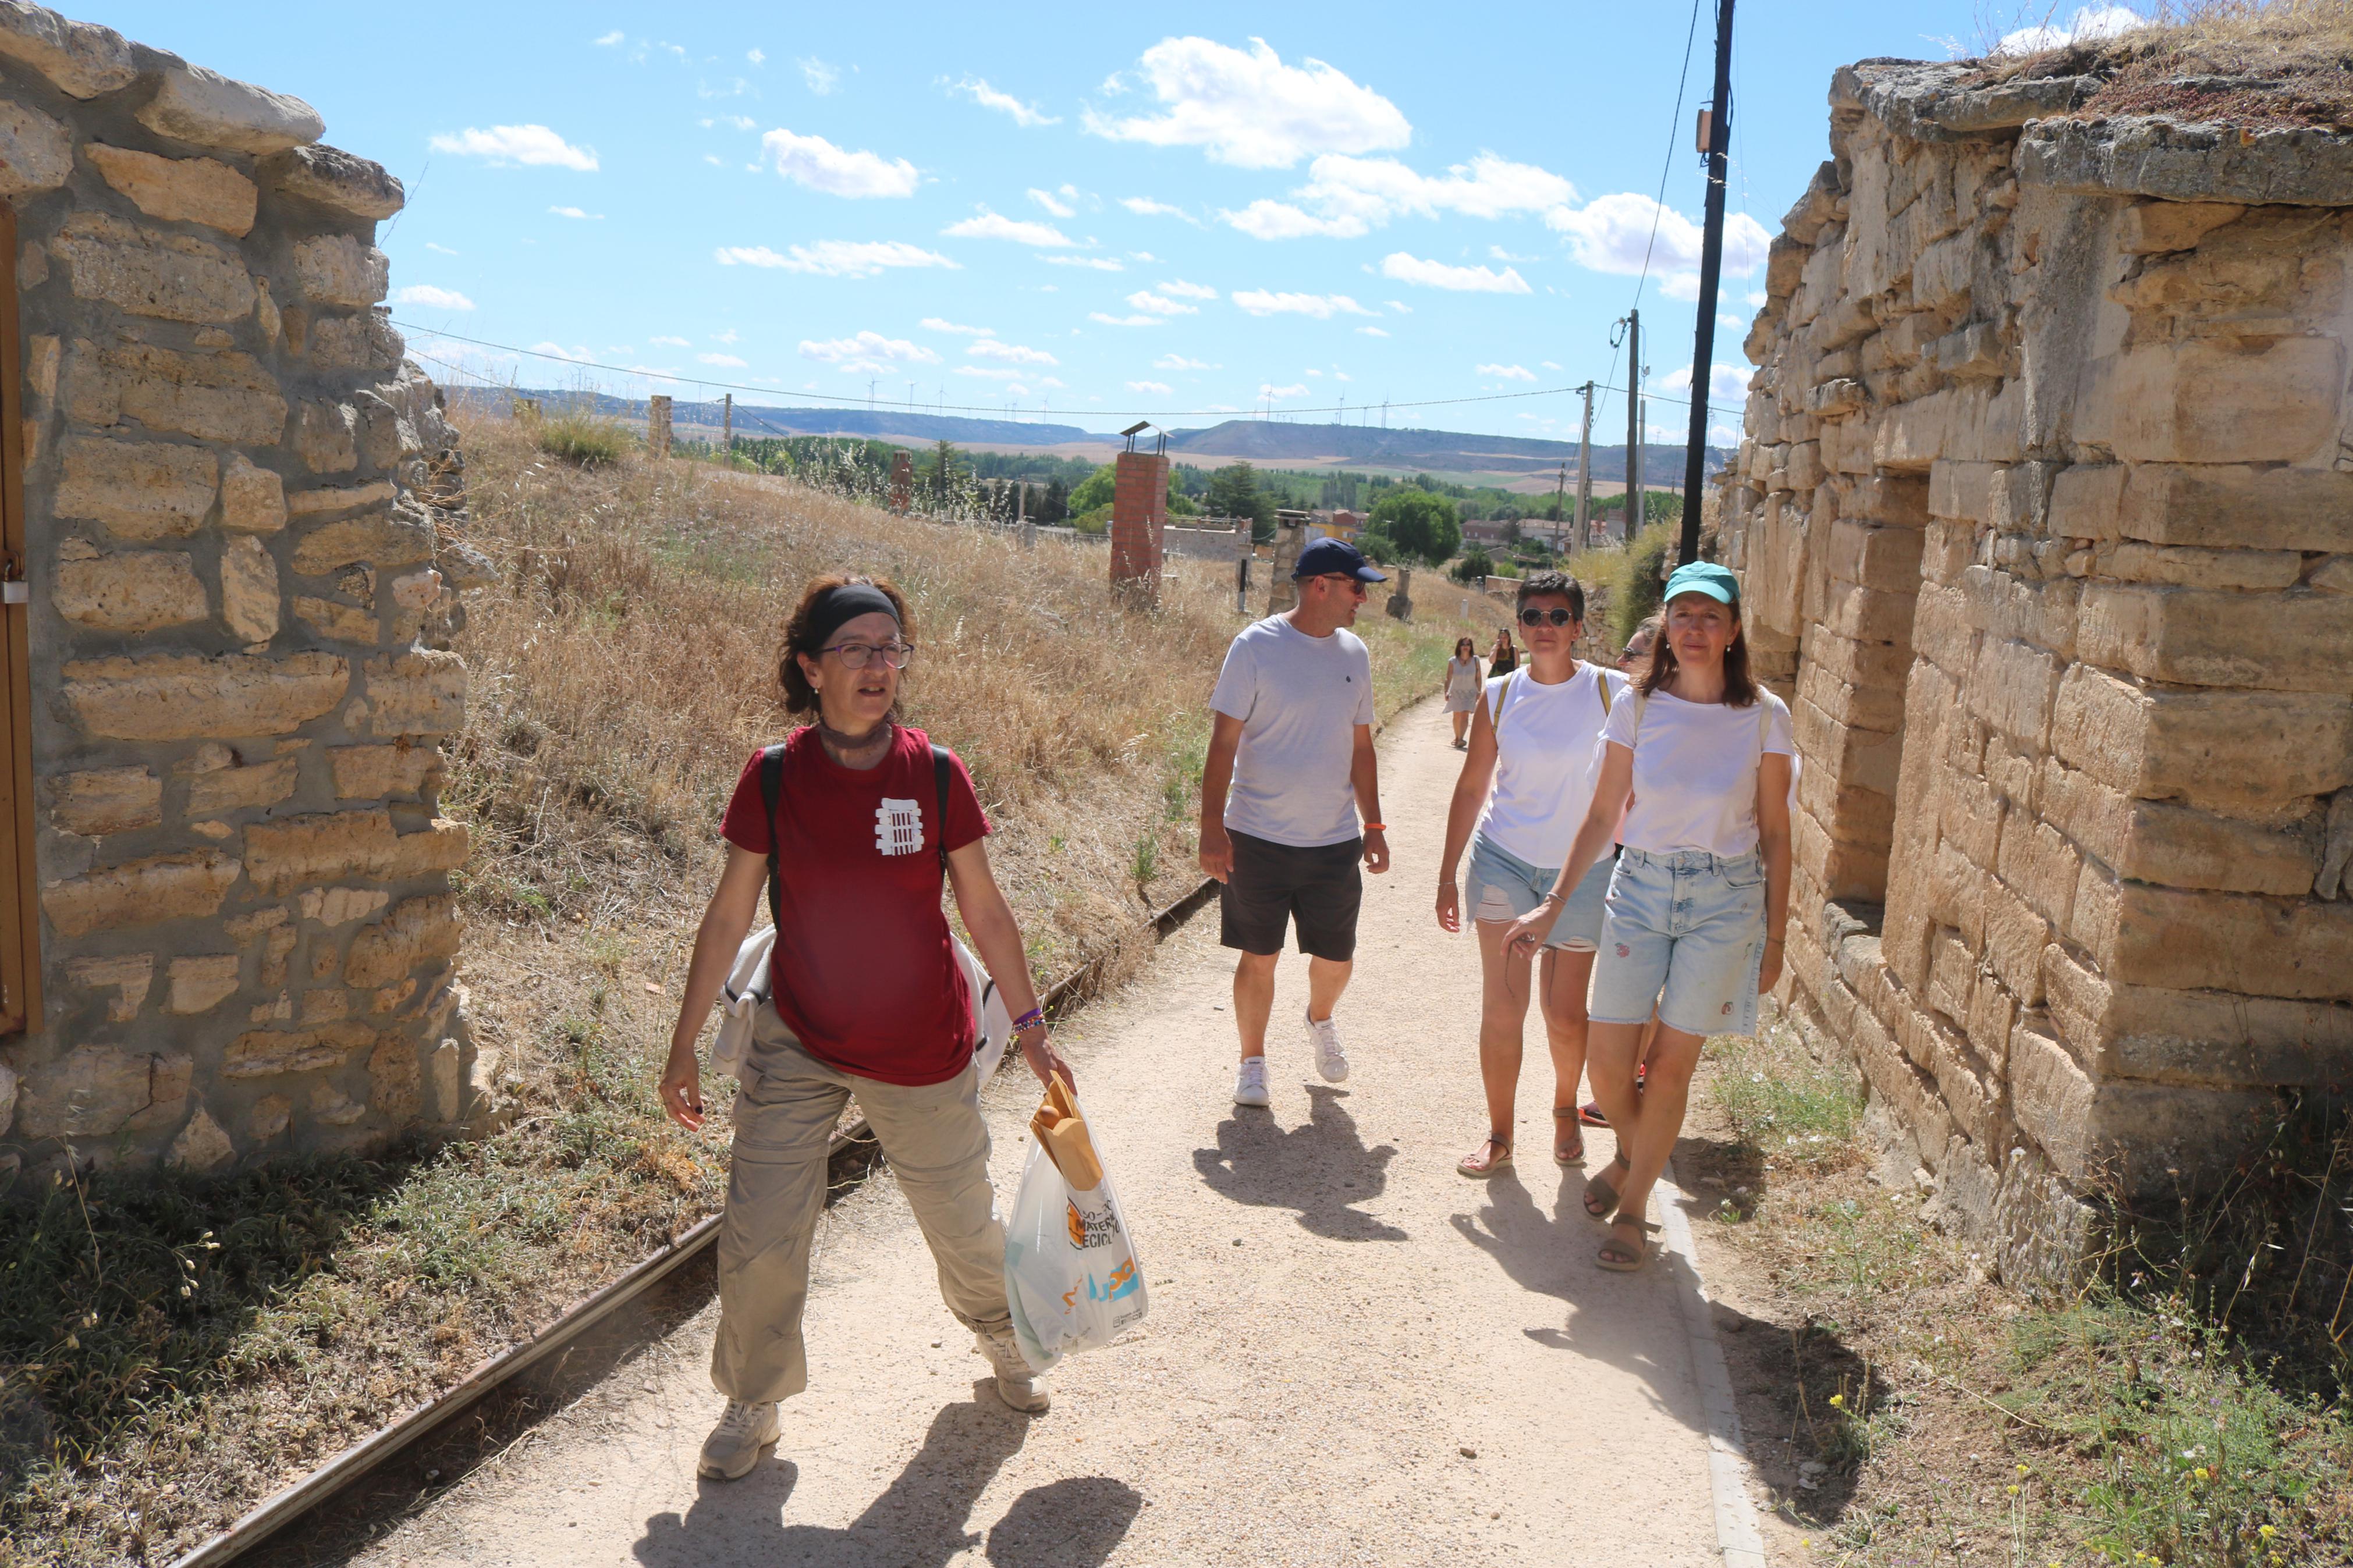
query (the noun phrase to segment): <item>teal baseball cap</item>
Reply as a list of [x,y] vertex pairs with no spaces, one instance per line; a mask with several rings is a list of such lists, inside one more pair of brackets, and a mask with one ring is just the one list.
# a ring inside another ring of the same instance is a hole
[[1711,562],[1692,562],[1678,567],[1666,582],[1662,602],[1670,602],[1683,594],[1694,593],[1703,595],[1736,608],[1740,599],[1739,581],[1729,569]]

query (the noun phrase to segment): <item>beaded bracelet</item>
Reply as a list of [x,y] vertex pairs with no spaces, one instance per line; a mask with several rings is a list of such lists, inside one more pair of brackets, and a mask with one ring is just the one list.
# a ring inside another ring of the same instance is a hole
[[1012,1032],[1018,1034],[1035,1026],[1042,1026],[1045,1020],[1042,1007],[1034,1007],[1012,1022]]

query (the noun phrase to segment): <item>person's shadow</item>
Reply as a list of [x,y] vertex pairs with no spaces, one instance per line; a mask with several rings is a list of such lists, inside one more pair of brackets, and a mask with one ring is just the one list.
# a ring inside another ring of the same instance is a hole
[[[716,1561],[756,1561],[765,1565],[811,1564],[829,1568],[941,1568],[983,1541],[966,1527],[975,1503],[1025,1438],[1029,1422],[998,1406],[984,1384],[976,1385],[974,1401],[945,1405],[934,1418],[922,1447],[884,1491],[843,1529],[785,1522],[783,1515],[800,1474],[789,1459],[765,1460],[737,1482],[699,1479],[699,1497],[683,1516],[668,1511],[649,1518],[633,1555],[649,1568],[699,1568]],[[1143,1496],[1124,1482],[1106,1476],[1059,1479],[1022,1493],[987,1536],[986,1556],[1000,1568],[1099,1568],[1124,1536],[1143,1505]]]
[[1404,1241],[1408,1234],[1353,1207],[1378,1196],[1385,1190],[1387,1167],[1398,1151],[1386,1143],[1367,1149],[1344,1103],[1345,1090],[1310,1084],[1311,1121],[1286,1131],[1262,1111],[1240,1110],[1218,1125],[1216,1147],[1195,1150],[1195,1168],[1211,1189],[1238,1204],[1296,1209],[1300,1225],[1317,1236],[1343,1241]]
[[1450,1221],[1461,1237],[1490,1256],[1523,1290],[1574,1301],[1575,1258],[1580,1241],[1597,1247],[1605,1232],[1585,1217],[1578,1204],[1583,1173],[1572,1170],[1560,1183],[1550,1215],[1538,1208],[1532,1194],[1513,1171],[1507,1171],[1489,1179],[1484,1189],[1488,1201],[1477,1216],[1457,1214]]

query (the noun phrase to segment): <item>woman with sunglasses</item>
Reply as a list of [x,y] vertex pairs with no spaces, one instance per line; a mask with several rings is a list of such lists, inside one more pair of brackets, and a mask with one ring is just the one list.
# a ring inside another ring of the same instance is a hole
[[[1699,561],[1681,565],[1666,583],[1663,631],[1632,694],[1612,711],[1592,800],[1552,894],[1509,933],[1514,946],[1538,942],[1550,916],[1577,891],[1588,867],[1606,862],[1612,842],[1622,844],[1607,892],[1603,948],[1592,984],[1591,1063],[1594,1087],[1620,1147],[1610,1166],[1587,1182],[1583,1206],[1611,1227],[1596,1260],[1605,1269],[1631,1272],[1647,1261],[1647,1201],[1681,1131],[1691,1078],[1707,1036],[1754,1032],[1759,990],[1772,987],[1780,973],[1789,880],[1789,806],[1794,753],[1788,707],[1752,679],[1741,625],[1738,579],[1724,566]],[[1642,1028],[1655,1006],[1661,1024],[1644,1091],[1633,1085]]]
[[1477,706],[1482,688],[1482,675],[1473,640],[1466,636],[1459,638],[1446,669],[1443,695],[1445,710],[1452,719],[1454,748],[1466,749],[1466,732],[1472,710]]
[[1467,898],[1476,926],[1483,974],[1479,1056],[1490,1117],[1490,1133],[1456,1168],[1465,1177],[1488,1178],[1512,1163],[1516,1097],[1530,983],[1530,953],[1506,942],[1516,921],[1543,907],[1541,1007],[1555,1072],[1552,1158],[1562,1166],[1576,1164],[1585,1157],[1575,1098],[1586,1057],[1586,994],[1600,932],[1609,866],[1599,866],[1580,881],[1564,905],[1546,903],[1588,807],[1599,735],[1628,685],[1624,676],[1577,660],[1573,649],[1582,628],[1585,594],[1574,578],[1550,570],[1525,578],[1517,590],[1517,618],[1531,650],[1525,669],[1490,677],[1473,719],[1467,753],[1451,805],[1435,910],[1441,930],[1460,931],[1464,897],[1456,887],[1456,871],[1467,842],[1471,852]]
[[691,1130],[704,1121],[697,1040],[765,897],[776,919],[771,996],[759,1009],[734,1104],[731,1179],[717,1250],[721,1312],[711,1371],[728,1405],[702,1449],[701,1473],[723,1479],[744,1476],[778,1436],[777,1403],[807,1386],[802,1331],[812,1237],[823,1208],[829,1135],[853,1096],[880,1141],[934,1257],[944,1301],[993,1366],[998,1395],[1016,1411],[1042,1411],[1049,1401],[1015,1343],[1003,1275],[1004,1241],[987,1168],[990,1142],[980,1114],[970,998],[941,905],[943,870],[981,961],[1005,997],[1025,1059],[1040,1081],[1071,1072],[1049,1044],[1016,920],[993,878],[983,840],[990,829],[963,763],[897,720],[902,673],[913,651],[904,597],[888,580],[828,575],[811,582],[786,628],[778,671],[787,710],[814,719],[786,739],[778,770],[764,750],[747,763],[723,819],[726,867],[702,921],[659,1095],[670,1119]]

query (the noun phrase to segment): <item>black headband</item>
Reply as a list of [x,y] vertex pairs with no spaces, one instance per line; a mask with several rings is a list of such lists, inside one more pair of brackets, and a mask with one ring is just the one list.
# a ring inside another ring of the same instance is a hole
[[833,634],[847,622],[865,615],[877,612],[890,616],[895,623],[899,620],[898,607],[880,589],[869,584],[850,583],[827,589],[812,605],[805,632],[806,645],[800,651],[813,654],[823,649]]

